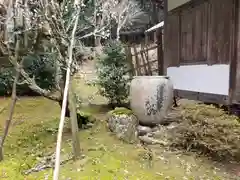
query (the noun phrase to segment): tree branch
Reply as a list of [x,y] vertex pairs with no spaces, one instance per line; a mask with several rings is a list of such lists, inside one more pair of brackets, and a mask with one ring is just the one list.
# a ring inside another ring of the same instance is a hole
[[28,73],[26,73],[26,72],[21,66],[20,72],[23,77],[24,77],[25,81],[28,85],[31,90],[51,100],[56,101],[58,102],[62,100],[61,96],[59,95],[55,95],[50,91],[43,89],[37,85],[34,77],[32,78],[29,77]]

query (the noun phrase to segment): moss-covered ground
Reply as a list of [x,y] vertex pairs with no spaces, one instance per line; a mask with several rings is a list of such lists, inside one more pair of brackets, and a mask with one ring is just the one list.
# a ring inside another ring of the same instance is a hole
[[[69,179],[76,180],[119,180],[123,179],[136,180],[149,180],[174,179],[178,180],[185,179],[230,179],[224,168],[215,165],[209,160],[198,157],[192,154],[186,155],[168,151],[164,148],[158,148],[158,152],[153,152],[149,156],[149,151],[138,145],[133,145],[125,144],[114,137],[106,128],[105,121],[107,108],[103,108],[105,102],[103,98],[98,97],[92,102],[97,105],[85,105],[84,110],[95,116],[98,119],[93,128],[79,131],[79,135],[83,157],[76,162],[70,161],[61,166],[60,179],[65,180]],[[52,175],[52,169],[49,169],[28,175],[24,175],[24,170],[30,169],[38,162],[39,158],[55,151],[57,129],[60,113],[60,109],[58,104],[41,97],[36,98],[21,98],[17,103],[16,109],[10,131],[4,149],[5,159],[0,164],[0,179],[13,180],[38,180],[51,179]],[[8,114],[10,99],[1,98],[0,101],[0,133],[2,134],[4,124]],[[62,151],[62,155],[71,153],[71,136],[69,132],[65,130]],[[86,97],[97,91],[94,87],[79,87],[78,90],[81,95]]]

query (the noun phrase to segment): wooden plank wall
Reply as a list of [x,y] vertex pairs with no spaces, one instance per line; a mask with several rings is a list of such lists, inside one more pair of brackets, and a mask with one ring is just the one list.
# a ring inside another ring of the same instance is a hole
[[207,60],[207,23],[208,7],[206,2],[205,2],[193,8],[189,8],[182,10],[181,15],[181,33],[180,40],[181,38],[180,61],[182,63],[187,63],[197,62],[201,63],[201,62],[205,63]]
[[164,57],[165,62],[165,68],[173,66],[197,64],[206,64],[210,65],[219,64],[230,64],[230,75],[228,104],[235,103],[240,104],[240,8],[239,10],[240,0],[200,0],[198,1],[194,1],[169,12],[166,25],[167,27]]
[[231,45],[232,29],[234,26],[232,19],[234,19],[233,12],[234,8],[235,0],[210,0],[206,1],[200,0],[202,1],[197,1],[192,4],[188,4],[169,13],[167,22],[166,43],[165,53],[166,67],[193,64],[229,64],[230,59],[232,55]]
[[180,57],[179,56],[180,42],[180,38],[179,34],[180,30],[180,23],[179,12],[177,12],[172,14],[167,17],[167,23],[166,27],[164,31],[165,38],[164,51],[164,59],[165,63],[164,64],[166,70],[166,67],[173,66],[178,66]]
[[233,36],[232,31],[233,27],[234,29],[233,19],[235,18],[233,13],[234,9],[234,1],[236,0],[210,0],[209,3],[209,8],[208,39],[208,59],[211,64],[228,64],[232,58],[232,49],[231,42],[232,44],[231,38]]

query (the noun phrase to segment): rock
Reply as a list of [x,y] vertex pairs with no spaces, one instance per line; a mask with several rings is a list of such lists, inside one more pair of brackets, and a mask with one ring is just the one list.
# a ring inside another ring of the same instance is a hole
[[137,132],[138,120],[131,111],[125,108],[114,108],[116,109],[108,113],[108,128],[120,139],[128,143],[134,143],[138,141],[138,134]]
[[84,129],[88,129],[93,127],[95,125],[92,123],[88,123],[84,125],[83,123],[82,128]]
[[154,132],[159,131],[160,127],[161,126],[156,126],[152,128],[152,132]]
[[168,114],[173,104],[173,84],[169,77],[163,76],[137,76],[131,81],[130,90],[130,104],[132,110],[139,120],[140,124],[146,126],[155,126],[159,124],[165,124],[166,120],[165,118]]
[[137,128],[138,132],[138,135],[141,136],[145,135],[152,132],[152,129],[150,127],[144,126],[140,126],[140,124]]
[[146,136],[139,136],[139,139],[143,142],[150,145],[159,144],[165,146],[168,144],[166,141],[159,140],[145,135]]

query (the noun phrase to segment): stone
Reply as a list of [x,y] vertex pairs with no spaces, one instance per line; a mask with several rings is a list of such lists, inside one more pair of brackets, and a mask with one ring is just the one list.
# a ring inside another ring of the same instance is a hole
[[112,132],[120,139],[128,143],[134,143],[138,141],[138,134],[137,127],[139,123],[138,124],[138,120],[134,114],[129,110],[125,108],[114,108],[116,109],[108,113],[108,119],[107,121],[108,127],[110,130]]
[[162,127],[158,126],[156,126],[152,128],[152,132],[160,131],[158,130]]
[[141,141],[146,144],[152,145],[159,144],[165,146],[169,143],[168,142],[161,140],[156,139],[152,137],[150,137],[146,135],[144,136],[139,136],[140,141]]
[[152,129],[150,127],[144,126],[139,125],[137,128],[138,132],[138,135],[141,136],[148,134],[152,132]]
[[164,124],[166,120],[165,118],[170,111],[173,104],[173,84],[169,77],[163,76],[135,76],[131,82],[130,89],[130,105],[133,112],[138,118],[141,125],[148,126],[155,126],[160,124]]

